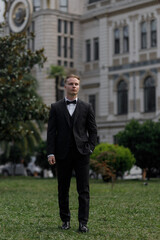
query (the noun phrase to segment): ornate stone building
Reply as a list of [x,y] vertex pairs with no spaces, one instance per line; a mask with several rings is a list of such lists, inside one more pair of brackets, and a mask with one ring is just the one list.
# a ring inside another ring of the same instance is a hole
[[[81,85],[80,98],[91,103],[95,111],[98,126],[99,142],[106,141],[112,143],[115,141],[114,137],[116,133],[123,129],[126,123],[133,118],[142,121],[149,119],[159,120],[160,108],[160,30],[160,1],[156,0],[53,0],[37,0],[33,1],[21,0],[10,1],[10,5],[8,9],[8,24],[10,27],[7,31],[18,31],[21,24],[17,22],[25,13],[25,17],[22,23],[27,32],[33,31],[36,37],[34,41],[30,41],[27,46],[34,50],[43,47],[45,48],[45,54],[48,59],[43,69],[35,68],[35,74],[39,82],[39,91],[45,101],[49,106],[51,102],[56,102],[56,91],[61,91],[62,83],[48,78],[48,70],[51,64],[56,65],[62,65],[70,71],[80,75],[81,79]],[[25,23],[27,14],[22,11],[23,5],[29,6],[30,10],[26,24]]]

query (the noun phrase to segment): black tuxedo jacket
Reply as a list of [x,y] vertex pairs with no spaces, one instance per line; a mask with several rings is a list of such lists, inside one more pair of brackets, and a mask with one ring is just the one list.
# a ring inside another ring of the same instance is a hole
[[[53,104],[51,104],[51,108],[49,117],[47,135],[47,150],[48,154],[54,154],[57,159],[64,159],[66,156],[69,150],[71,130],[70,116],[65,102],[65,98]],[[73,133],[76,145],[79,152],[83,155],[89,154],[93,151],[96,144],[97,138],[97,128],[93,111],[91,105],[82,101],[78,99],[76,106],[73,125]]]

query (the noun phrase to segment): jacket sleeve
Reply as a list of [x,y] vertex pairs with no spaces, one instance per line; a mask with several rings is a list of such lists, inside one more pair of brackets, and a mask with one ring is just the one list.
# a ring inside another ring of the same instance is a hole
[[89,143],[91,151],[93,151],[96,145],[97,141],[97,126],[96,124],[94,112],[91,105],[89,105],[89,108],[87,118],[87,129],[89,137]]
[[51,110],[50,111],[48,123],[47,136],[47,153],[48,155],[53,154],[55,154],[55,148],[56,132],[56,113],[54,105],[52,103],[51,108]]

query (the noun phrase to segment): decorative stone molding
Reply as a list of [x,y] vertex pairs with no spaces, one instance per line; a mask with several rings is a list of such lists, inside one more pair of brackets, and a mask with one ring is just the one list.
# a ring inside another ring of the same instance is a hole
[[117,92],[117,87],[120,81],[124,80],[127,84],[129,90],[129,80],[123,75],[119,75],[119,76],[115,81],[113,87],[113,91]]
[[9,9],[8,18],[8,20],[9,26],[12,32],[17,33],[24,32],[28,27],[30,25],[32,16],[33,8],[31,0],[15,0],[11,5]]
[[108,21],[108,26],[111,27],[113,22],[114,21]]
[[156,74],[155,74],[149,70],[147,71],[146,71],[142,78],[141,77],[139,84],[140,82],[140,86],[138,87],[143,88],[144,88],[144,82],[146,78],[150,76],[154,78],[155,82],[155,86],[157,86],[157,78]]
[[142,62],[147,60],[147,54],[141,54],[140,57],[140,61],[142,61]]
[[104,6],[110,4],[111,0],[106,0],[101,2],[101,6]]
[[91,5],[86,8],[89,10],[91,10],[96,8],[96,4],[92,5]]
[[100,63],[96,62],[94,63],[93,64],[93,70],[98,69],[99,69],[99,64]]
[[157,59],[157,52],[152,52],[150,53],[149,54],[149,59],[154,60],[152,59]]
[[120,64],[120,59],[113,59],[113,66],[121,65]]
[[122,57],[122,64],[128,64],[129,62],[129,58],[128,57],[124,57],[123,59]]
[[90,71],[91,69],[90,63],[86,63],[85,66],[85,71]]
[[129,16],[129,20],[132,22],[134,20],[138,20],[139,16],[139,14],[137,14]]

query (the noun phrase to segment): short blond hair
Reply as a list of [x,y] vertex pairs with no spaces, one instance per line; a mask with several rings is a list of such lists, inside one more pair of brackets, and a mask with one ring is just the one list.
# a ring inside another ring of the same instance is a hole
[[64,83],[66,83],[69,78],[75,78],[79,80],[80,82],[80,77],[76,75],[72,74],[69,75],[65,78]]

